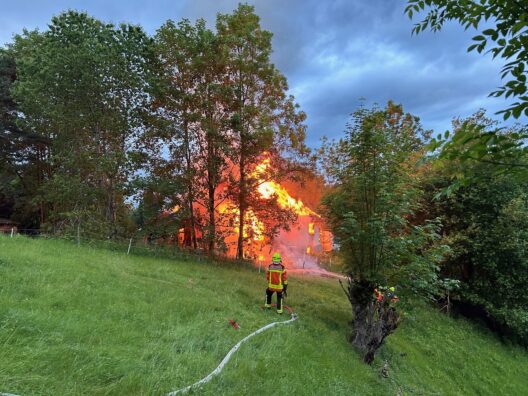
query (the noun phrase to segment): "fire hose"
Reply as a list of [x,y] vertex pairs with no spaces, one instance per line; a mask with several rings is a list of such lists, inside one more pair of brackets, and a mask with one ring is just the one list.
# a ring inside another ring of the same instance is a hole
[[[211,373],[202,379],[186,387],[172,391],[166,395],[168,396],[172,396],[185,393],[210,381],[215,376],[220,373],[231,358],[234,353],[239,349],[242,344],[254,336],[263,332],[277,325],[284,324],[288,324],[294,322],[298,317],[289,306],[284,305],[284,307],[290,314],[290,319],[283,321],[278,321],[270,323],[258,329],[241,340],[231,349],[220,363]],[[0,396],[19,396],[14,394],[0,392]]]
[[235,345],[227,354],[217,367],[208,375],[202,379],[189,386],[173,391],[167,394],[167,396],[174,396],[178,394],[183,394],[208,382],[215,376],[220,373],[231,358],[234,353],[239,349],[242,344],[254,336],[267,330],[277,325],[282,324],[288,324],[294,322],[298,318],[291,308],[285,305],[284,304],[284,308],[290,313],[290,319],[283,321],[273,322],[258,329],[244,338]]

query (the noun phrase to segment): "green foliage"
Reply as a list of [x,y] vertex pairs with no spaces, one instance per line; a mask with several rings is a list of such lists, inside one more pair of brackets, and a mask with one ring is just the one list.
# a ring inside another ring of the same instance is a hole
[[525,1],[517,0],[469,0],[465,1],[451,0],[408,0],[406,8],[407,15],[412,18],[415,13],[428,10],[427,14],[423,20],[414,26],[413,33],[417,34],[429,28],[434,31],[439,31],[446,22],[454,20],[460,23],[465,29],[472,28],[478,29],[484,25],[485,29],[473,38],[474,43],[468,47],[468,51],[475,50],[481,54],[487,47],[495,59],[497,56],[506,62],[502,70],[501,78],[509,78],[505,85],[490,94],[490,96],[509,98],[511,96],[520,100],[506,109],[499,112],[504,114],[504,120],[512,116],[517,119],[523,114],[528,117],[527,77],[528,73],[528,6]]
[[[263,202],[257,190],[261,179],[255,176],[254,168],[264,160],[263,154],[266,153],[275,159],[266,176],[278,182],[288,171],[287,165],[294,161],[292,154],[300,157],[307,154],[308,150],[304,143],[305,129],[303,123],[305,116],[294,102],[293,97],[287,95],[288,86],[286,79],[271,62],[272,42],[272,33],[260,27],[260,18],[254,13],[254,7],[246,4],[240,4],[232,14],[218,14],[216,25],[221,52],[224,56],[227,83],[224,87],[228,93],[225,106],[229,114],[229,126],[234,134],[232,145],[236,149],[231,152],[230,161],[237,165],[237,171],[232,173],[229,182],[230,198],[236,205],[238,212],[238,228],[237,258],[244,257],[245,246],[250,240],[250,234],[244,230],[248,219],[247,213],[250,209],[256,216],[267,220],[271,211],[275,211],[275,221],[266,222],[266,229],[271,231],[270,238],[276,235],[282,224],[289,225],[294,216],[281,208],[273,202]],[[285,160],[286,155],[290,155],[290,161]]]
[[354,115],[345,138],[325,148],[324,165],[334,182],[333,190],[323,199],[327,216],[341,253],[345,256],[345,268],[356,281],[364,280],[375,284],[392,284],[399,283],[422,290],[433,287],[439,253],[427,250],[438,237],[437,232],[438,225],[434,223],[422,225],[411,224],[410,217],[419,208],[420,200],[416,163],[423,147],[426,136],[417,119],[409,114],[405,114],[400,106],[389,103],[386,109],[360,109]]
[[370,365],[377,350],[400,323],[400,313],[390,303],[390,299],[380,302],[374,300],[374,288],[384,285],[397,286],[401,290],[410,290],[422,297],[432,297],[438,289],[437,266],[447,248],[437,245],[439,225],[435,221],[422,224],[414,224],[411,219],[420,207],[419,174],[418,160],[423,154],[425,139],[429,136],[421,127],[417,118],[403,111],[402,107],[389,102],[386,109],[360,109],[353,114],[353,121],[346,132],[346,137],[323,148],[323,164],[333,183],[331,190],[323,199],[326,217],[344,260],[344,268],[348,276],[348,287],[344,290],[351,304],[353,313],[351,341],[364,355],[364,361]]
[[17,77],[15,57],[12,50],[0,48],[0,217],[9,218],[19,222],[20,228],[38,228],[39,220],[44,216],[45,208],[42,202],[35,199],[35,192],[40,186],[45,175],[45,168],[43,164],[49,142],[37,134],[29,130],[21,128],[17,123],[17,116],[18,108],[10,92]]
[[126,210],[124,200],[126,183],[134,168],[128,157],[142,124],[141,111],[148,99],[149,51],[150,41],[141,28],[129,25],[113,26],[90,17],[84,13],[69,11],[53,18],[48,30],[42,33],[25,31],[22,35],[16,36],[12,49],[17,65],[17,76],[12,91],[21,111],[20,124],[51,142],[44,158],[47,171],[39,189],[41,197],[50,204],[51,212],[47,220],[55,230],[63,230],[72,216],[79,222],[103,221],[107,223],[108,237],[119,234]]
[[[486,27],[473,39],[474,43],[468,47],[468,51],[477,51],[481,53],[488,48],[494,58],[499,57],[506,62],[502,70],[501,78],[509,80],[503,86],[489,95],[494,97],[515,97],[519,100],[498,113],[503,113],[505,120],[510,117],[519,118],[523,115],[528,116],[527,78],[528,74],[528,7],[525,2],[514,0],[495,1],[491,0],[470,1],[442,0],[407,0],[406,14],[412,19],[413,14],[428,10],[425,18],[414,26],[413,33],[417,34],[429,28],[434,31],[439,31],[447,21],[455,21],[461,24],[465,29]],[[449,167],[458,166],[471,168],[473,162],[483,162],[493,165],[496,173],[514,172],[526,179],[528,166],[526,143],[527,134],[526,127],[517,127],[511,130],[505,131],[486,119],[482,111],[468,120],[455,126],[455,132],[451,139],[448,131],[444,136],[440,135],[432,141],[430,147],[433,152],[439,149],[439,156]],[[460,187],[478,181],[479,174],[458,170],[449,172],[453,181],[442,191],[437,194],[438,199],[442,193],[452,194]]]
[[526,183],[519,181],[510,175],[497,175],[489,170],[489,165],[481,164],[471,171],[480,173],[480,180],[461,188],[444,201],[436,201],[434,215],[442,216],[445,222],[444,239],[452,248],[452,252],[442,266],[443,274],[461,281],[461,286],[458,298],[475,306],[482,307],[495,322],[524,342],[528,342],[527,319],[528,296],[522,291],[528,281],[528,199]]
[[[176,24],[172,20],[165,23],[157,32],[155,39],[155,49],[159,65],[159,88],[154,101],[158,118],[162,120],[162,128],[152,135],[155,140],[161,138],[163,145],[157,154],[160,158],[153,171],[162,180],[179,180],[182,187],[175,195],[179,197],[180,215],[190,219],[193,247],[197,249],[197,239],[195,233],[195,226],[206,231],[204,237],[207,248],[212,255],[222,237],[218,224],[222,224],[223,220],[217,209],[218,203],[225,199],[225,192],[217,187],[226,182],[229,154],[234,149],[228,127],[228,114],[225,110],[227,89],[223,86],[226,82],[225,57],[221,49],[217,35],[207,28],[204,20],[198,20],[194,26],[186,19]],[[208,215],[202,217],[196,207],[202,205],[206,210]],[[167,148],[170,154],[168,158],[163,158],[163,150]]]
[[[0,237],[0,343],[3,349],[0,364],[0,391],[24,395],[38,394],[45,395],[103,394],[111,395],[162,394],[197,381],[214,369],[232,346],[254,330],[277,319],[276,313],[259,310],[265,279],[256,270],[238,265],[162,259],[124,254],[124,250],[117,252],[74,245],[65,241]],[[266,394],[271,389],[280,394],[424,394],[522,395],[528,385],[525,371],[528,361],[526,350],[503,343],[485,330],[465,320],[454,320],[414,301],[404,306],[406,314],[399,331],[390,337],[372,367],[366,366],[350,348],[343,336],[350,314],[336,280],[291,275],[289,303],[300,316],[292,326],[277,327],[253,338],[239,349],[221,373],[198,392],[204,395],[243,395]],[[385,359],[389,364],[389,379],[378,375]],[[230,318],[237,320],[242,329],[235,331],[226,321]]]
[[[153,102],[156,122],[151,125],[144,139],[145,147],[153,152],[150,161],[152,175],[159,181],[176,180],[181,186],[166,203],[179,206],[178,215],[182,220],[189,218],[191,231],[197,226],[203,232],[204,247],[211,253],[225,248],[224,238],[234,230],[224,224],[238,222],[238,256],[243,257],[245,244],[252,238],[246,224],[251,220],[247,214],[249,210],[264,223],[267,236],[273,237],[280,228],[287,227],[293,219],[292,213],[281,209],[273,199],[262,200],[257,191],[258,183],[265,178],[280,179],[288,165],[299,160],[285,161],[284,153],[308,153],[304,143],[304,115],[286,93],[287,87],[285,79],[270,62],[271,46],[271,33],[261,29],[258,17],[251,6],[241,5],[231,14],[222,14],[217,16],[217,34],[207,29],[204,20],[198,20],[193,26],[187,19],[177,23],[170,20],[157,31],[155,38],[157,85]],[[264,160],[264,152],[274,161],[265,175],[255,175],[255,166]],[[232,211],[218,210],[227,201],[232,203]],[[191,238],[196,249],[196,238],[194,234]]]
[[[497,175],[507,174],[520,180],[526,180],[528,176],[528,150],[526,143],[528,136],[528,131],[526,127],[517,126],[507,129],[497,127],[497,123],[486,117],[485,112],[482,110],[465,120],[455,120],[453,124],[454,133],[447,131],[443,134],[438,134],[436,138],[431,139],[428,148],[435,156],[436,160],[433,165],[438,168],[442,168],[445,174],[450,176],[452,182],[443,190],[438,192],[435,198],[439,199],[443,194],[452,195],[458,188],[474,183],[479,183],[481,174],[478,164],[488,164],[487,170]],[[478,172],[472,172],[474,168]]]
[[[130,201],[143,202],[135,217],[139,226],[150,228],[149,236],[169,233],[166,211],[178,207],[173,228],[192,229],[191,243],[186,236],[185,244],[198,249],[198,234],[202,235],[203,247],[213,254],[217,248],[224,248],[224,236],[232,230],[233,217],[226,220],[219,208],[227,199],[234,203],[232,216],[239,215],[239,258],[252,237],[247,231],[250,211],[264,222],[270,238],[289,225],[295,217],[291,211],[281,209],[274,198],[263,200],[256,190],[263,177],[277,181],[292,173],[310,152],[305,145],[305,116],[288,92],[286,80],[270,61],[272,34],[260,27],[259,18],[250,5],[241,5],[231,14],[218,14],[216,33],[207,28],[203,19],[193,25],[186,19],[176,24],[169,20],[150,39],[139,26],[109,24],[81,12],[67,11],[53,18],[44,32],[24,30],[0,55],[0,154],[0,211],[10,217],[32,218],[31,226],[67,235],[77,234],[82,230],[91,237],[124,237],[131,233]],[[261,179],[255,177],[255,167],[268,155],[272,164]],[[159,204],[155,209],[147,202],[154,193]]]
[[149,243],[155,241],[159,238],[176,243],[174,239],[181,227],[183,221],[188,212],[182,210],[176,213],[172,213],[171,209],[178,205],[182,204],[178,199],[178,194],[182,189],[177,179],[171,180],[165,177],[156,178],[150,177],[151,178],[144,177],[135,181],[136,188],[143,192],[136,207],[134,208],[131,214],[131,218],[135,226],[135,237],[143,235]]

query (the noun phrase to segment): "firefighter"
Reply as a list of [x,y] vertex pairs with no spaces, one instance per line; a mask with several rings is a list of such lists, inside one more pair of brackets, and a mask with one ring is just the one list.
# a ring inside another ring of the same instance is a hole
[[381,302],[383,299],[383,294],[384,290],[383,287],[380,286],[374,289],[374,296],[376,300],[376,301]]
[[377,302],[382,302],[386,296],[391,303],[395,303],[399,301],[399,297],[396,295],[395,291],[395,287],[378,286],[378,287],[374,289],[374,297]]
[[277,292],[277,313],[282,314],[283,310],[283,304],[282,300],[283,292],[286,296],[288,282],[287,279],[287,272],[284,265],[283,265],[280,253],[274,253],[272,257],[272,262],[269,266],[266,272],[266,277],[268,285],[266,292],[266,298],[265,307],[269,309],[271,305],[273,293]]
[[399,297],[396,295],[395,291],[395,287],[391,287],[389,288],[388,297],[389,297],[391,302],[393,303],[397,303],[399,301]]

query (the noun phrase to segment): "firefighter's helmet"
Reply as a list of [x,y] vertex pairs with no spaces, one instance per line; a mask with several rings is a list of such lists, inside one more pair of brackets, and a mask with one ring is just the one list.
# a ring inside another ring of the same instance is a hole
[[280,253],[276,252],[278,253],[274,253],[272,257],[272,262],[275,263],[281,263],[282,261],[282,259]]

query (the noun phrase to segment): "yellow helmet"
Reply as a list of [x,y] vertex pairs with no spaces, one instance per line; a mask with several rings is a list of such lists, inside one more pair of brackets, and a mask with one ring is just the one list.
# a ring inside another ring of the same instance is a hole
[[277,252],[273,254],[272,258],[272,262],[275,263],[281,263],[282,261],[281,254]]

